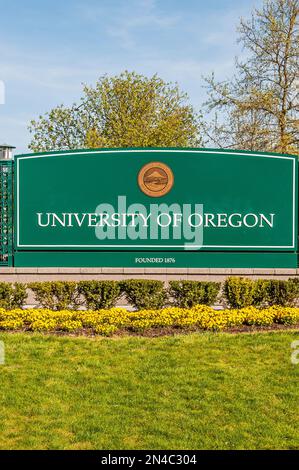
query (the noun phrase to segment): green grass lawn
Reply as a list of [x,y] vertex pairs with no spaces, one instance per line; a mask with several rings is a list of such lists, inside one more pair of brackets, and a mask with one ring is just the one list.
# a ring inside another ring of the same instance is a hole
[[299,339],[299,331],[284,332],[245,334],[206,333],[154,338],[131,337],[111,339],[103,339],[45,336],[38,334],[0,334],[0,340],[4,341],[6,350],[6,365],[0,365],[0,449],[235,449],[299,449],[299,367],[290,363],[291,341]]

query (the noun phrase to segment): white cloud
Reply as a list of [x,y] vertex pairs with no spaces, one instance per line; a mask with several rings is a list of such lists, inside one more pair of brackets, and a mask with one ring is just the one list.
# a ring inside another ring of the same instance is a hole
[[178,14],[162,13],[154,0],[127,0],[125,3],[119,2],[117,5],[109,3],[109,11],[105,5],[97,5],[85,4],[79,7],[78,13],[86,20],[94,24],[99,22],[99,33],[103,34],[103,26],[102,22],[104,22],[105,32],[111,37],[117,40],[120,47],[126,49],[133,49],[136,45],[138,41],[137,36],[142,28],[150,27],[161,30],[172,28],[177,25],[180,19]]

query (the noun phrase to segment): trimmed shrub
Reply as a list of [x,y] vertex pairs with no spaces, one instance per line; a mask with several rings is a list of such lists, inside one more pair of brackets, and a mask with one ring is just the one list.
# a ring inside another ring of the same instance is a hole
[[220,289],[221,283],[213,282],[189,281],[169,281],[169,294],[172,298],[172,303],[176,306],[183,308],[188,308],[192,307],[197,304],[212,305],[214,304],[218,295]]
[[78,290],[79,294],[83,297],[84,301],[84,305],[89,309],[97,310],[100,309],[106,309],[114,307],[121,294],[120,284],[116,281],[80,281],[78,284]]
[[268,297],[268,304],[270,305],[293,306],[298,296],[298,281],[295,281],[295,279],[290,279],[286,281],[284,280],[269,280],[268,289],[267,287]]
[[290,290],[292,290],[294,297],[294,304],[298,304],[299,294],[299,278],[289,278],[288,281],[291,287],[290,286]]
[[63,310],[68,308],[77,309],[80,305],[80,298],[79,294],[77,290],[77,283],[72,281],[47,281],[45,282],[36,282],[28,284],[28,287],[33,291],[35,299],[39,306],[53,310]]
[[130,279],[130,280],[120,281],[121,291],[124,292],[129,303],[139,310],[144,309],[157,309],[161,308],[166,304],[167,300],[167,292],[164,286],[163,281],[155,280],[145,280]]
[[24,305],[27,298],[27,294],[26,285],[21,283],[14,283],[14,284],[6,282],[0,282],[0,308],[4,308],[8,310],[16,308],[22,308]]
[[232,309],[233,308],[241,308],[253,305],[251,306],[261,307],[277,305],[286,306],[294,306],[299,296],[299,279],[279,280],[270,280],[264,279],[252,280],[244,278],[234,277],[230,277],[225,281],[223,290],[225,298]]
[[266,306],[268,304],[269,296],[269,280],[265,279],[258,279],[253,281],[254,285],[254,290],[252,306],[262,307]]
[[241,277],[228,277],[224,283],[223,292],[226,300],[231,308],[242,308],[250,306],[253,304],[255,289],[255,282],[249,279]]

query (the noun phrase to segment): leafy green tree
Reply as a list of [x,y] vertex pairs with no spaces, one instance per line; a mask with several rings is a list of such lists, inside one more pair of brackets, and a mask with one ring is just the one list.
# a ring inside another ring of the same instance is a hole
[[161,147],[194,146],[200,145],[200,117],[189,103],[187,95],[181,92],[176,84],[167,83],[155,75],[149,78],[135,73],[126,72],[114,77],[102,76],[94,86],[84,86],[81,102],[70,107],[58,106],[36,120],[32,120],[29,128],[33,136],[29,148],[33,151],[45,151],[63,149],[108,147],[144,147],[157,146]]
[[250,20],[241,20],[238,30],[240,35],[239,40],[246,52],[247,58],[242,62],[237,60],[235,76],[231,81],[216,82],[214,75],[207,79],[208,100],[206,104],[208,110],[214,112],[212,122],[207,123],[205,127],[206,133],[214,144],[221,147],[255,150],[274,151],[299,154],[299,0],[266,0],[261,10],[254,9]]

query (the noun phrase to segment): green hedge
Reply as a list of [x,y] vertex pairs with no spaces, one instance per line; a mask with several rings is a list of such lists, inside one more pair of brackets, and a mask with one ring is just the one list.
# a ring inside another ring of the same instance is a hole
[[183,308],[188,308],[192,307],[197,304],[212,305],[214,304],[219,293],[221,285],[221,283],[215,282],[189,281],[182,280],[180,281],[169,281],[169,288],[168,292],[171,299],[173,305]]
[[22,308],[25,304],[27,297],[27,293],[26,284],[17,283],[0,282],[0,308],[4,308],[10,310],[16,308]]
[[268,295],[267,300],[269,305],[274,305],[291,306],[295,305],[296,299],[298,298],[299,290],[298,279],[289,279],[288,281],[278,280],[269,280],[267,289]]
[[48,308],[52,310],[63,310],[69,308],[76,310],[81,304],[76,282],[72,281],[48,281],[44,282],[36,282],[28,284],[28,287],[33,291],[35,299],[38,305],[44,308]]
[[124,281],[120,281],[121,289],[125,295],[130,304],[139,310],[144,309],[158,309],[163,307],[167,302],[167,292],[164,286],[163,281],[155,280],[143,280],[131,279]]
[[224,283],[223,290],[224,299],[231,308],[243,308],[249,306],[254,306],[259,307],[276,305],[287,306],[291,306],[295,305],[296,301],[299,297],[299,279],[295,278],[286,280],[261,279],[253,280],[241,277],[228,277]]
[[225,299],[231,308],[241,308],[249,306],[253,304],[255,287],[254,281],[245,278],[239,277],[230,277],[226,279],[224,284],[223,291]]
[[113,308],[119,299],[123,295],[131,305],[137,309],[159,309],[168,305],[172,305],[183,308],[190,308],[197,304],[208,305],[214,305],[217,299],[223,305],[232,308],[242,308],[250,306],[261,308],[274,305],[289,306],[294,306],[299,298],[299,278],[291,278],[287,280],[265,279],[254,280],[242,277],[231,276],[225,280],[221,291],[221,283],[215,282],[187,281],[170,281],[168,290],[163,281],[157,280],[131,279],[123,281],[98,281],[94,280],[77,282],[71,281],[34,282],[29,284],[0,282],[0,308],[11,309],[25,307],[27,296],[27,288],[31,289],[34,295],[36,303],[40,307],[56,310],[70,309],[75,310],[81,307],[93,310]]
[[95,310],[102,309],[106,309],[114,307],[121,294],[120,282],[114,281],[98,281],[82,281],[78,283],[78,293],[82,296],[84,300],[83,304],[89,309]]

